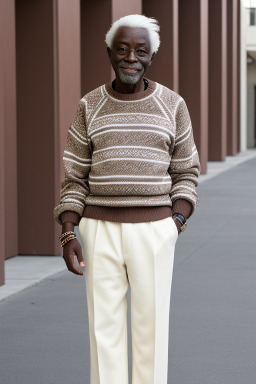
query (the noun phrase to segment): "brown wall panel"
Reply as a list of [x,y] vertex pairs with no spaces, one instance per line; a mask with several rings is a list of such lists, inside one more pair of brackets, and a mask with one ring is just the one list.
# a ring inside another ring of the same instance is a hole
[[128,0],[130,1],[124,0],[112,0],[112,22],[113,22],[124,16],[132,14],[141,14],[142,12],[142,0]]
[[[111,3],[111,13],[112,21],[110,22],[113,22],[124,16],[134,14],[141,14],[142,12],[142,0],[132,0],[128,1],[124,0],[112,0]],[[112,68],[111,67],[110,74],[110,80],[112,80],[115,78],[115,74]]]
[[68,128],[74,116],[80,96],[80,1],[43,0],[37,1],[17,0],[16,5],[17,27],[17,75],[18,97],[18,153],[19,207],[19,254],[60,254],[60,250],[58,238],[60,227],[53,219],[53,209],[59,203],[60,195],[60,183],[64,175],[62,164],[62,156]]
[[195,140],[199,153],[201,165],[201,172],[206,174],[208,155],[208,1],[204,0],[179,0],[179,93],[186,101],[191,117]]
[[53,5],[51,0],[16,0],[16,7],[17,69],[17,98],[18,134],[18,186],[19,208],[19,254],[53,254],[53,231],[52,208],[54,204],[54,195],[53,190],[55,174],[54,169],[54,78],[53,55]]
[[[0,286],[4,284],[5,280],[5,270],[4,266],[5,254],[5,219],[4,210],[5,204],[4,181],[4,123],[4,96],[3,87],[0,86]],[[3,84],[3,68],[2,57],[0,54],[0,84]],[[0,49],[2,52],[2,47],[0,44]],[[1,5],[0,10],[1,12]],[[0,42],[1,44],[1,39]]]
[[178,92],[178,0],[160,0],[156,2],[155,0],[143,0],[143,14],[149,17],[153,17],[158,20],[160,27],[160,36],[161,42],[160,47],[148,72],[147,76],[151,79],[156,81]]
[[88,92],[105,83],[110,81],[111,68],[108,57],[105,41],[105,34],[110,27],[112,22],[111,7],[111,0],[103,0],[99,1],[91,0],[81,0],[81,88],[82,96]]
[[[105,41],[105,35],[112,23],[121,17],[131,14],[141,14],[142,8],[141,0],[133,0],[129,1],[119,0],[103,0],[99,1],[91,0],[81,0],[81,85],[82,95],[109,81],[114,78],[114,73],[109,62]],[[95,15],[97,15],[97,19],[95,19]]]
[[0,84],[3,86],[4,106],[4,121],[5,131],[4,135],[5,157],[5,176],[4,180],[5,196],[5,258],[17,255],[18,251],[18,237],[17,186],[17,148],[16,125],[16,90],[15,45],[15,4],[14,0],[1,0],[0,5],[0,32],[3,75],[3,82]]
[[240,103],[238,100],[238,77],[237,73],[238,69],[238,51],[237,47],[238,35],[238,9],[237,5],[238,0],[228,0],[227,24],[228,54],[228,114],[227,151],[227,155],[233,155],[237,154],[238,142],[238,115],[237,111],[239,107]]
[[[64,169],[62,160],[68,129],[75,115],[78,103],[81,97],[81,41],[80,8],[80,0],[74,0],[71,2],[68,0],[54,0],[54,21],[53,25],[54,37],[54,103],[55,118],[54,123],[55,131],[55,147],[54,151],[55,155],[55,175],[54,179],[55,195],[55,199],[54,204],[51,209],[51,216],[53,221],[52,210],[58,203],[59,205],[61,182],[64,178]],[[54,221],[55,231],[55,247],[54,254],[60,254],[60,247],[59,236],[61,227]]]
[[209,0],[209,134],[208,138],[209,160],[212,161],[221,161],[225,160],[227,149],[227,0]]
[[[55,101],[57,117],[56,126],[55,130],[59,136],[60,152],[62,154],[65,146],[67,131],[76,111],[78,103],[81,97],[81,55],[80,49],[81,45],[80,36],[80,0],[73,0],[72,3],[68,0],[58,0],[57,4],[55,25],[56,24],[56,40],[55,51],[56,49],[55,59],[56,63],[55,68],[55,97]],[[57,173],[62,181],[64,175],[64,170],[62,166],[62,158],[61,161],[61,173],[57,169]],[[58,143],[58,135],[55,142]]]
[[237,29],[238,33],[237,40],[237,102],[238,106],[237,111],[237,152],[240,152],[241,130],[241,123],[240,118],[241,118],[240,114],[241,110],[240,93],[241,92],[240,87],[241,86],[240,81],[241,81],[240,76],[241,69],[240,66],[240,57],[241,53],[240,49],[241,45],[241,38],[240,27],[241,29],[240,20],[241,5],[240,1],[237,1]]
[[173,34],[172,37],[172,56],[173,54],[172,63],[172,89],[177,92],[179,92],[179,23],[178,25],[179,19],[179,13],[178,0],[172,0],[172,4],[173,6],[171,11],[172,27]]

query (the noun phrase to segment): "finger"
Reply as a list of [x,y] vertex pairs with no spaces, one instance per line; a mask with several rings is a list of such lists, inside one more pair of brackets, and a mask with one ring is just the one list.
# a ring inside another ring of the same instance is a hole
[[77,254],[77,259],[79,263],[80,266],[85,267],[85,263],[83,257],[81,248],[79,245],[79,248],[78,246],[76,250]]
[[79,275],[83,275],[83,272],[79,270],[79,269],[75,267],[74,262],[74,257],[68,257],[67,266],[68,266],[68,270],[73,273]]
[[83,274],[82,270],[81,272],[80,269],[76,268],[74,264],[72,263],[68,268],[68,270],[76,275],[82,276]]
[[78,254],[77,253],[77,248],[81,248],[80,244],[75,239],[65,244],[63,250],[64,257],[68,270],[71,272],[78,275],[83,275],[83,273],[80,269],[76,268],[74,261],[74,255]]

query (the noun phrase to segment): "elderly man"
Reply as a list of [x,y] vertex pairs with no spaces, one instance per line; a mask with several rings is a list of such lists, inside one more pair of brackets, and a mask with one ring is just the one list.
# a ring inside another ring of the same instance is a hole
[[[127,306],[126,295],[129,284],[131,291],[132,363],[132,384],[167,384],[169,312],[175,243],[180,232],[186,228],[186,220],[190,217],[198,203],[196,189],[200,168],[198,153],[194,142],[190,117],[185,101],[180,95],[160,84],[145,78],[145,74],[160,44],[159,27],[156,20],[139,15],[131,15],[120,19],[112,25],[106,36],[107,52],[116,76],[115,80],[104,85],[85,95],[80,101],[76,115],[69,129],[63,158],[66,175],[62,184],[60,204],[54,210],[55,219],[62,225],[61,243],[67,268],[72,272],[79,275],[85,274],[89,321],[91,364],[91,384],[128,384],[127,331]],[[74,231],[74,226],[78,225],[84,249],[84,262],[81,248]],[[74,265],[74,256],[79,260],[80,268]]]

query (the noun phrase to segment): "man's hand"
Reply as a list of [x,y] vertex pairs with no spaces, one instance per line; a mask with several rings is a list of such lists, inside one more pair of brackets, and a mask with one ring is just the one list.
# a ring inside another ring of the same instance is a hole
[[[75,267],[74,262],[74,257],[77,257],[78,262],[81,267],[85,267],[85,265],[82,254],[82,249],[80,244],[77,239],[72,239],[63,246],[63,257],[66,263],[68,270],[73,273],[79,275],[83,275],[82,271]],[[75,224],[66,222],[67,223],[63,223],[62,228],[62,233],[64,233],[70,231],[74,231],[74,225]]]
[[66,263],[68,270],[73,273],[79,275],[83,275],[82,271],[75,267],[74,262],[74,257],[77,257],[79,264],[81,267],[85,267],[85,265],[82,254],[82,249],[80,244],[77,239],[73,239],[64,245],[63,250],[63,257]]
[[173,219],[176,225],[178,232],[178,236],[181,232],[181,225],[179,221],[174,217]]

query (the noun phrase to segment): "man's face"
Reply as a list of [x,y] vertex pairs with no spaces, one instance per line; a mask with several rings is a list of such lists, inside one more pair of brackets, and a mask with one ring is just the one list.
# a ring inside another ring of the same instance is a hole
[[149,34],[147,30],[143,28],[120,27],[116,33],[113,41],[112,48],[108,48],[108,52],[112,66],[118,79],[123,83],[128,84],[137,84],[146,72],[153,59],[154,54],[152,54],[150,44]]

